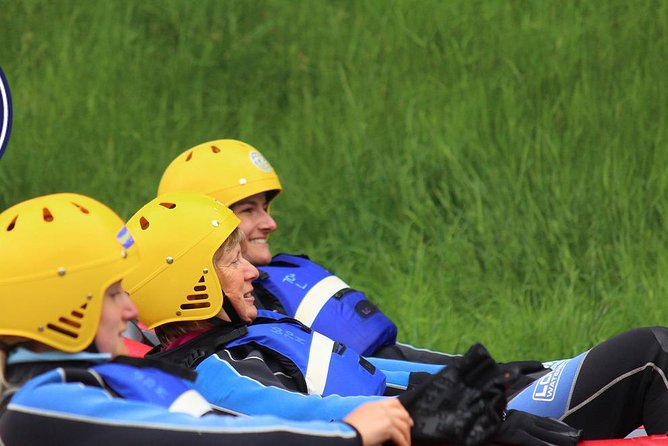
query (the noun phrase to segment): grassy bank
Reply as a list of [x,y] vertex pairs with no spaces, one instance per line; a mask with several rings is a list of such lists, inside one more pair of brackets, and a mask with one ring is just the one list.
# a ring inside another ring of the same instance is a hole
[[154,194],[162,170],[177,153],[204,141],[225,137],[242,139],[260,148],[277,170],[286,189],[272,208],[281,228],[271,239],[276,251],[304,252],[335,270],[350,284],[365,291],[399,323],[402,340],[457,352],[478,339],[486,343],[495,355],[505,359],[529,355],[546,358],[569,355],[624,329],[639,325],[666,324],[667,269],[668,119],[668,4],[659,1],[555,2],[511,1],[310,1],[2,2],[0,16],[0,63],[10,82],[15,103],[12,141],[0,163],[0,204],[2,208],[33,195],[71,190],[97,197],[127,217]]

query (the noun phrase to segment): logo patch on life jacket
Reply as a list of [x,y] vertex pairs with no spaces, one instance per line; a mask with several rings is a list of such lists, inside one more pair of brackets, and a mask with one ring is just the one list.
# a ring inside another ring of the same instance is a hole
[[306,340],[301,336],[297,334],[293,331],[277,325],[271,327],[271,332],[277,336],[281,336],[294,342],[304,345],[306,344]]
[[367,318],[379,311],[377,307],[374,304],[367,300],[363,299],[356,304],[354,308],[357,313],[363,318]]
[[291,284],[301,289],[306,289],[308,285],[308,283],[298,283],[297,280],[296,274],[292,273],[285,275],[282,280],[282,282],[286,282]]

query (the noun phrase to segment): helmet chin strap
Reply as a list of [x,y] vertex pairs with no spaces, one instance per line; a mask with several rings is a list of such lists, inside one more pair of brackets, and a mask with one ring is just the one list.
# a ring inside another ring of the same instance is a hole
[[242,321],[232,304],[230,299],[223,293],[223,303],[222,307],[230,319],[231,323],[236,324],[241,323]]
[[94,337],[92,341],[84,350],[85,352],[92,353],[100,353],[98,349],[97,348],[95,341],[95,339]]

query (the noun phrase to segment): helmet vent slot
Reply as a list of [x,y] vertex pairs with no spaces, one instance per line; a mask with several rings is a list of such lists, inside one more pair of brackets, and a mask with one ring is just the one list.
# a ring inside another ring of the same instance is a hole
[[16,222],[18,218],[18,214],[17,216],[15,216],[9,224],[6,229],[7,231],[11,231],[15,228]]
[[209,299],[208,298],[208,294],[195,294],[191,295],[188,295],[187,298],[188,301],[203,300]]
[[43,208],[42,211],[43,216],[43,220],[46,222],[51,222],[55,219],[48,208]]
[[210,302],[207,301],[201,302],[182,304],[181,303],[180,308],[183,310],[206,308],[207,308],[211,306]]
[[60,317],[58,321],[66,325],[70,326],[74,328],[81,328],[81,324],[78,322],[68,319],[64,317]]
[[85,214],[89,214],[91,212],[88,209],[76,203],[72,202],[72,204],[78,208],[81,212]]
[[167,202],[163,202],[159,204],[168,209],[173,209],[177,206],[176,205],[175,203]]
[[206,293],[207,288],[204,276],[201,276],[197,284],[193,288],[196,293],[185,296],[188,303],[184,303],[180,305],[180,309],[184,310],[207,308],[211,307],[211,304],[209,300],[209,295],[210,294]]
[[144,217],[142,216],[139,221],[141,229],[144,230],[146,230],[150,225],[149,221]]
[[62,335],[75,339],[79,338],[79,332],[82,327],[82,323],[88,303],[86,302],[77,309],[72,310],[69,315],[59,316],[57,322],[51,322],[46,325],[47,328]]
[[190,161],[192,158],[193,153],[191,150],[186,157],[186,161]]
[[66,336],[73,338],[78,338],[78,334],[75,332],[66,329],[56,325],[49,323],[48,325],[47,323],[47,328],[54,331]]
[[218,146],[213,145],[211,147],[212,152],[215,153],[220,153],[221,150],[217,147]]

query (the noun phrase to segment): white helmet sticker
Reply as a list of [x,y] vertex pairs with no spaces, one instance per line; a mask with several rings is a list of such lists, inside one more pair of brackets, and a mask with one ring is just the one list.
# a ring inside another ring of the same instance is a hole
[[260,169],[266,172],[270,172],[273,170],[271,165],[269,163],[260,152],[256,151],[250,151],[250,158],[253,164],[254,164]]

